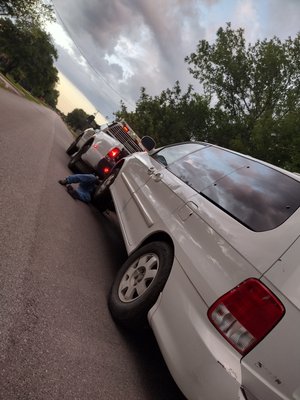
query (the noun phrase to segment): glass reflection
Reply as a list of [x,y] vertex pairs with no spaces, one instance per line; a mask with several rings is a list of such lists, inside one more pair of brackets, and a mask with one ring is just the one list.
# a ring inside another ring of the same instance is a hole
[[185,156],[192,153],[193,152],[203,148],[206,146],[199,143],[195,143],[192,142],[188,143],[180,144],[176,145],[172,145],[168,147],[165,147],[152,155],[152,157],[158,161],[166,166],[171,164]]
[[299,207],[300,195],[300,183],[286,175],[274,169],[255,161],[222,149],[211,147],[205,147],[178,160],[167,168],[190,186],[220,207],[235,218],[254,231],[263,231],[273,229],[282,223]]

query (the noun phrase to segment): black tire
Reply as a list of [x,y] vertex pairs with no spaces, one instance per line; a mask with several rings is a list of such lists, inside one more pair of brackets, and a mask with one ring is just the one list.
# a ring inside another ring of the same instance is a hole
[[68,148],[66,151],[66,153],[70,156],[77,152],[78,150],[77,144],[75,140]]
[[68,164],[69,169],[73,172],[80,172],[81,170],[80,166],[83,162],[81,159],[82,154],[83,154],[88,150],[91,145],[91,143],[85,143],[80,150],[72,156]]
[[128,329],[140,329],[148,326],[147,321],[147,315],[150,308],[154,305],[168,278],[172,267],[174,257],[172,248],[168,243],[161,241],[155,241],[147,244],[140,248],[130,255],[119,271],[112,286],[109,296],[108,305],[113,318],[119,325]]
[[67,147],[66,153],[70,156],[77,152],[78,150],[77,144],[82,136],[83,136],[83,133],[81,133],[75,140],[75,142],[74,140],[68,148]]
[[119,168],[114,168],[111,172],[109,176],[97,187],[93,196],[92,202],[97,209],[102,212],[108,209],[112,209],[113,208],[113,204],[109,188],[116,178],[119,172]]

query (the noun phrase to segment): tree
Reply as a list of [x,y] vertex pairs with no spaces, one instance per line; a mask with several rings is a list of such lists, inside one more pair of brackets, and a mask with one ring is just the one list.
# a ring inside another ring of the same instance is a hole
[[190,85],[183,95],[178,80],[172,89],[166,89],[158,96],[153,97],[147,94],[145,88],[141,88],[141,92],[135,112],[128,112],[124,103],[121,103],[121,109],[114,114],[119,118],[124,118],[140,136],[148,135],[153,137],[158,145],[163,145],[193,139],[207,140],[209,135],[209,129],[208,129],[210,118],[208,101],[203,97],[195,93]]
[[54,66],[54,62],[57,58],[57,52],[52,42],[50,35],[37,26],[33,25],[29,27],[19,22],[13,23],[9,18],[0,20],[0,68],[4,74],[9,74],[18,82],[35,96],[45,98],[51,98],[51,106],[55,100],[55,86],[58,80],[58,71]]
[[59,91],[53,87],[54,88],[48,89],[50,90],[45,91],[44,96],[44,101],[53,108],[56,108],[57,102],[59,95]]
[[27,23],[32,23],[39,26],[43,25],[44,22],[49,21],[55,21],[53,6],[49,4],[45,4],[43,0],[0,0],[0,16],[12,17],[20,22]]
[[[276,36],[270,40],[257,41],[254,45],[246,44],[243,29],[233,30],[229,22],[225,29],[221,28],[217,31],[216,43],[210,44],[205,40],[200,41],[195,52],[186,58],[191,74],[203,84],[205,94],[215,101],[214,111],[216,127],[226,120],[225,127],[230,127],[232,134],[229,144],[234,148],[263,158],[269,161],[273,158],[269,149],[274,137],[271,134],[279,131],[287,117],[298,113],[300,104],[300,33],[293,41],[290,37],[282,43]],[[277,161],[282,167],[286,165],[285,157],[281,157]],[[284,143],[285,134],[281,132],[276,138]],[[293,134],[300,135],[298,130],[294,125],[295,130]],[[279,143],[277,148],[283,147]],[[217,119],[221,116],[221,120]]]
[[229,22],[226,27],[218,29],[215,43],[211,44],[204,40],[200,41],[195,52],[186,58],[191,74],[203,84],[204,95],[196,94],[190,85],[186,93],[182,92],[178,81],[172,89],[166,89],[158,96],[147,95],[145,87],[141,89],[141,93],[135,112],[128,112],[126,106],[121,102],[121,109],[114,114],[118,117],[125,118],[140,135],[149,135],[155,138],[158,146],[178,141],[194,139],[203,140],[242,152],[294,171],[300,171],[300,34],[293,40],[289,37],[284,43],[274,36],[271,40],[256,41],[254,45],[246,44],[243,29],[233,30]]
[[89,125],[88,118],[89,116],[84,110],[76,108],[71,112],[67,114],[66,118],[66,122],[75,130],[80,129],[78,130],[83,130],[87,128]]

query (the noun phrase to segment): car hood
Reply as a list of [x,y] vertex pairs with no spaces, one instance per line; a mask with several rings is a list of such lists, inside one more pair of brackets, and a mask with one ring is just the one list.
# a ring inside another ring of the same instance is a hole
[[300,310],[300,238],[298,237],[296,241],[290,247],[277,261],[265,274],[265,277],[287,298]]

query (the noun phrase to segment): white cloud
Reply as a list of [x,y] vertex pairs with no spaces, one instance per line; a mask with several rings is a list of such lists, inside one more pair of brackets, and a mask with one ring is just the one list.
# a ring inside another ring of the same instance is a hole
[[46,25],[46,29],[48,33],[50,33],[54,40],[56,44],[57,44],[63,49],[67,51],[70,55],[70,56],[75,57],[75,46],[73,41],[70,37],[65,31],[64,29],[59,23],[55,22],[56,23],[47,23]]

